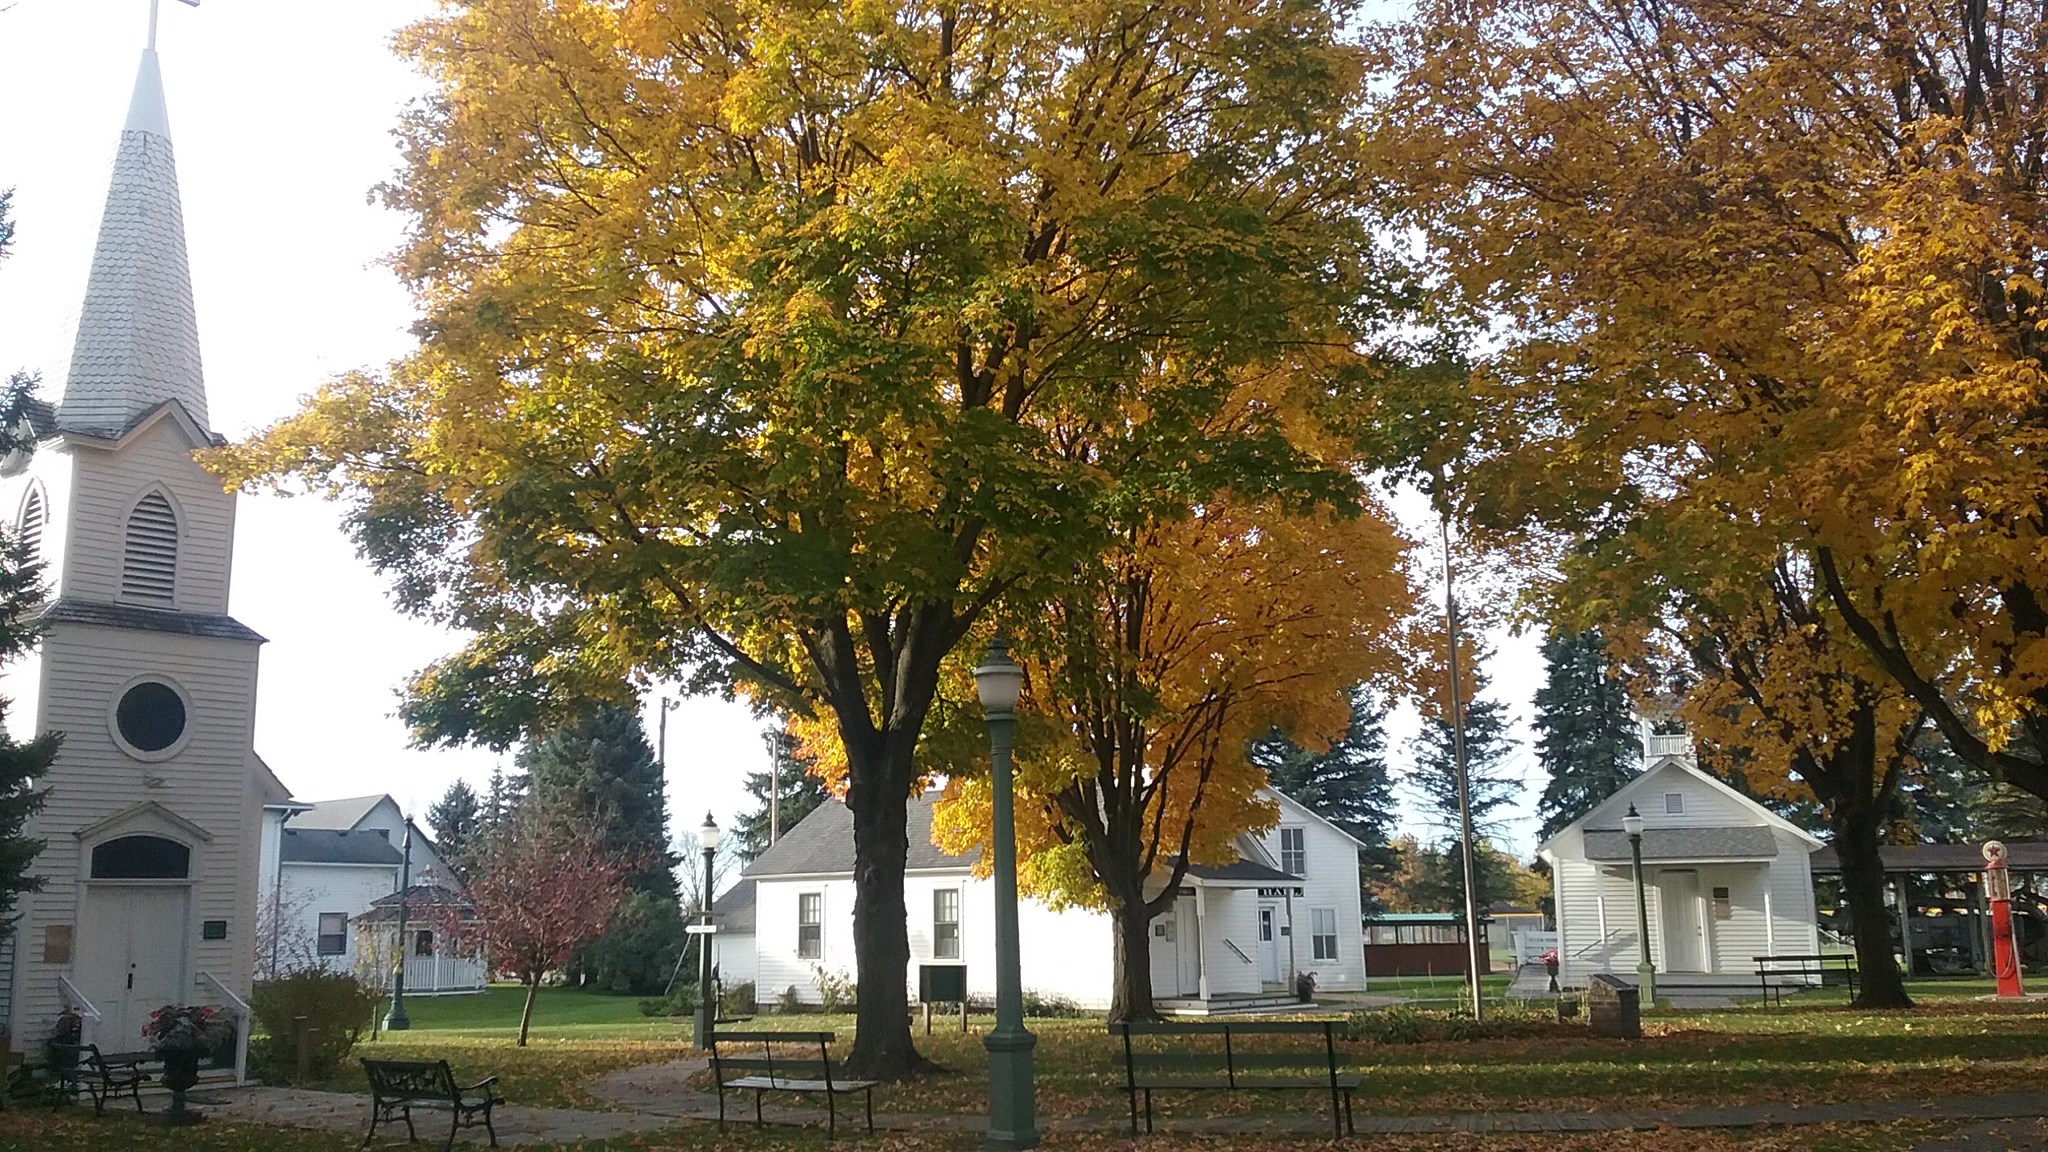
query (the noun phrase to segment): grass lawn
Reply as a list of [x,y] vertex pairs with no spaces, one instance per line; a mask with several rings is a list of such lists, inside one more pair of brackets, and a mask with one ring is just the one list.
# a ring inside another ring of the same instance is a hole
[[[1357,1102],[1360,1113],[1405,1114],[1486,1110],[1602,1110],[1976,1094],[2037,1080],[2048,1068],[2048,1006],[1978,1003],[1969,984],[1943,981],[1913,986],[1924,1006],[1906,1013],[1849,1010],[1834,989],[1803,1004],[1716,1012],[1658,1012],[1648,1018],[1646,1039],[1634,1043],[1594,1038],[1581,1023],[1539,1022],[1518,1038],[1407,1044],[1346,1043],[1340,1056],[1366,1078]],[[364,1045],[362,1054],[446,1058],[465,1076],[498,1075],[509,1099],[535,1105],[605,1107],[587,1091],[590,1081],[614,1069],[690,1056],[688,1021],[642,1018],[633,999],[554,989],[542,991],[531,1046],[515,1048],[519,990],[505,987],[479,997],[422,1000],[410,1006],[415,1028]],[[1118,1051],[1098,1019],[1035,1020],[1039,1107],[1046,1117],[1116,1117],[1123,1107]],[[985,1016],[975,1016],[968,1035],[942,1017],[929,1038],[918,1032],[919,1048],[946,1070],[878,1090],[878,1111],[978,1113],[986,1104]],[[1300,1094],[1166,1094],[1156,1104],[1162,1115],[1225,1115],[1301,1107]],[[843,1049],[854,1033],[851,1016],[765,1015],[748,1026],[837,1031]],[[363,1092],[360,1074],[352,1064],[323,1088]]]

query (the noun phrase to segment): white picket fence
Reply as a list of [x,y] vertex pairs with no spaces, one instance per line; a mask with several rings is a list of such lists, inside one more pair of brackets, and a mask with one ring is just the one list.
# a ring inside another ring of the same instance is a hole
[[1516,968],[1520,968],[1541,963],[1541,958],[1544,952],[1558,947],[1559,939],[1558,933],[1554,931],[1521,930],[1511,934]]

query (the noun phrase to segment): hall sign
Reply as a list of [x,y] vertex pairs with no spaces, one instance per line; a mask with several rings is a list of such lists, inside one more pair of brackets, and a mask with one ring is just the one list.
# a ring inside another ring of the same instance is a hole
[[1294,887],[1262,887],[1257,890],[1258,898],[1284,898],[1290,896],[1305,896],[1305,889],[1299,885]]

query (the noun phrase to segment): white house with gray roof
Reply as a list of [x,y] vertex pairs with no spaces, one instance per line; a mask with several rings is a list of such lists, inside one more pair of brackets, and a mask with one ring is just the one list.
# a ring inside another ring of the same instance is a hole
[[[439,918],[445,908],[464,908],[459,882],[430,839],[414,826],[407,858],[406,818],[391,796],[375,795],[306,804],[271,826],[276,848],[266,853],[261,885],[265,931],[261,934],[256,962],[260,976],[313,967],[354,974],[386,988],[402,951],[408,995],[484,992],[488,974],[482,962],[455,954],[440,937]],[[402,941],[398,937],[397,916],[401,882],[410,878],[405,894],[408,923]]]
[[[1268,791],[1281,810],[1279,825],[1263,834],[1240,837],[1238,862],[1190,868],[1173,908],[1152,923],[1151,957],[1154,994],[1168,1011],[1199,1013],[1291,1000],[1295,974],[1312,973],[1320,990],[1361,990],[1365,987],[1357,840],[1296,802]],[[853,977],[853,819],[842,803],[824,803],[747,868],[740,883],[714,906],[720,938],[714,954],[728,988],[752,974],[758,1002],[769,1005],[791,992],[805,1003],[818,1003],[820,978]],[[994,998],[994,885],[974,875],[975,854],[947,855],[930,842],[934,793],[910,801],[905,889],[911,959],[905,993],[915,999],[920,966],[964,964],[970,999]],[[1057,909],[1027,898],[1020,907],[1021,972],[1026,991],[1064,998],[1086,1008],[1106,1008],[1111,1000],[1114,946],[1111,920],[1105,913],[1077,908]]]
[[1560,830],[1537,849],[1551,867],[1562,984],[1581,985],[1595,973],[1612,973],[1633,981],[1640,954],[1635,876],[1623,817],[1632,805],[1643,819],[1642,849],[1650,954],[1657,971],[1674,977],[1752,976],[1755,956],[1818,952],[1819,944],[1810,857],[1821,842],[1696,766],[1688,739],[1651,737],[1654,761],[1644,772],[1581,819]]

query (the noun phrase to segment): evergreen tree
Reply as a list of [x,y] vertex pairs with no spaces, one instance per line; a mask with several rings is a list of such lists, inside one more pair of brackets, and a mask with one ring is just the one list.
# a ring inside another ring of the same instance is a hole
[[[1502,832],[1502,818],[1496,814],[1514,802],[1522,790],[1521,782],[1501,773],[1514,748],[1508,732],[1506,706],[1497,700],[1475,699],[1466,704],[1464,736],[1471,816],[1476,835]],[[1452,728],[1446,718],[1426,718],[1422,732],[1410,745],[1413,763],[1404,780],[1422,803],[1424,818],[1454,839],[1462,835]]]
[[[25,743],[14,740],[4,728],[5,701],[0,701],[0,937],[11,933],[15,903],[21,895],[39,890],[43,882],[31,870],[45,843],[21,834],[46,801],[35,785],[46,773],[58,754],[61,734],[46,732]],[[42,566],[31,543],[10,536],[0,542],[0,662],[23,655],[37,639],[29,616],[42,605]],[[36,378],[18,372],[8,381],[0,411],[0,454],[30,453],[35,447],[34,433],[20,434],[26,416],[40,404],[34,397]],[[14,235],[10,210],[11,190],[0,191],[0,260],[4,258]]]
[[427,822],[443,859],[459,870],[461,858],[479,833],[483,823],[483,813],[478,796],[466,781],[458,778],[449,787],[441,799],[431,806],[427,813]]
[[738,817],[736,832],[741,859],[750,863],[766,851],[770,843],[771,821],[770,792],[772,780],[781,790],[774,814],[779,832],[785,834],[829,798],[824,785],[811,771],[811,760],[798,754],[795,738],[779,723],[763,734],[771,766],[769,771],[748,773],[745,787],[757,806]]
[[508,777],[500,766],[493,767],[479,817],[480,831],[486,833],[495,832],[508,823],[522,802],[526,791],[523,776]]
[[1389,839],[1396,822],[1394,784],[1385,756],[1385,705],[1362,686],[1353,691],[1351,717],[1345,734],[1324,753],[1303,749],[1277,728],[1251,743],[1246,753],[1251,763],[1264,769],[1272,787],[1350,833],[1366,846],[1360,850],[1360,881],[1367,899],[1367,912],[1380,910],[1375,894],[1397,866],[1396,852]]
[[522,816],[555,823],[595,828],[601,850],[614,857],[640,861],[633,888],[673,900],[675,888],[667,825],[667,804],[662,771],[636,711],[608,704],[597,707],[575,723],[524,746],[517,762],[525,777],[526,798],[519,803]]
[[1551,632],[1541,650],[1547,666],[1547,680],[1534,696],[1537,760],[1549,778],[1536,807],[1542,820],[1538,835],[1541,840],[1588,813],[1641,771],[1641,741],[1638,722],[1627,695],[1608,660],[1604,639],[1594,629],[1581,633]]

